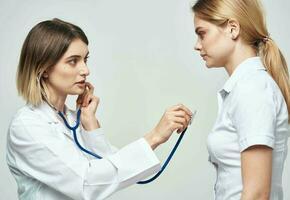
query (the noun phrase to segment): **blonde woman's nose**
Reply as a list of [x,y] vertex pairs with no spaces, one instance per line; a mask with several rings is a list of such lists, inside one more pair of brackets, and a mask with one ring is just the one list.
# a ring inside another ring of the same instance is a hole
[[198,39],[194,46],[194,50],[199,51],[201,50],[201,45],[199,41]]

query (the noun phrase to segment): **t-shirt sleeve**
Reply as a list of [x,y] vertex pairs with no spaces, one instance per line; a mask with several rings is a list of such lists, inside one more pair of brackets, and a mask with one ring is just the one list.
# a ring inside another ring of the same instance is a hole
[[240,152],[241,152],[253,145],[264,145],[269,147],[274,148],[275,135],[276,113],[276,105],[275,100],[274,93],[266,83],[257,83],[249,82],[238,87],[236,91],[237,93],[234,103],[232,115],[233,122],[237,132],[239,140]]

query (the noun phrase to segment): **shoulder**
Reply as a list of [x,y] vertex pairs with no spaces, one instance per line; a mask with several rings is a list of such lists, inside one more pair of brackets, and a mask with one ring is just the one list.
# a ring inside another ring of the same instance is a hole
[[263,90],[266,88],[274,89],[277,86],[275,82],[271,76],[269,75],[267,71],[263,70],[256,70],[243,78],[239,81],[237,85],[237,89],[241,89],[256,90]]
[[259,113],[264,113],[264,115],[267,111],[269,115],[276,115],[280,110],[286,106],[283,96],[278,86],[271,76],[269,75],[267,71],[261,70],[257,70],[249,74],[238,81],[233,91],[232,98],[232,105],[233,111],[240,111],[240,113],[247,113],[253,116],[257,115]]
[[20,122],[18,121],[34,122],[34,120],[39,121],[41,120],[41,116],[39,112],[38,113],[39,108],[36,107],[28,104],[24,106],[17,110],[13,117],[11,121],[11,124],[14,124]]
[[43,124],[45,124],[45,122],[39,112],[37,112],[37,108],[34,107],[30,105],[25,105],[16,111],[16,112],[12,118],[10,124],[9,123],[8,134],[11,135],[15,135],[13,136],[19,135],[17,136],[23,135],[20,137],[24,137],[25,135],[26,130],[29,129],[33,128],[35,126],[40,126]]
[[243,97],[252,99],[255,98],[259,99],[267,97],[272,99],[273,101],[277,96],[277,95],[281,97],[281,93],[279,88],[275,81],[273,79],[268,73],[267,71],[261,70],[257,70],[246,76],[241,79],[237,84],[234,92],[238,95],[239,98],[243,99]]
[[20,122],[18,121],[31,121],[31,120],[39,118],[38,114],[37,113],[33,107],[34,106],[28,105],[26,105],[18,109],[12,118],[11,123],[11,125],[15,125],[16,124]]

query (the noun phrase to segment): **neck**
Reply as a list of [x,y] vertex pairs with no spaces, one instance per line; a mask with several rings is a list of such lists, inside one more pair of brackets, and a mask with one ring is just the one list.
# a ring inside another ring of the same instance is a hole
[[52,88],[51,87],[47,87],[47,90],[49,90],[45,93],[50,94],[46,97],[48,97],[49,104],[50,104],[55,107],[58,111],[64,112],[64,107],[67,95],[66,94],[62,94],[59,92],[58,92]]
[[247,45],[239,41],[235,47],[233,52],[229,57],[229,59],[225,66],[225,68],[230,77],[231,76],[237,66],[245,60],[249,58],[257,56],[257,54],[254,48],[253,48],[249,45]]

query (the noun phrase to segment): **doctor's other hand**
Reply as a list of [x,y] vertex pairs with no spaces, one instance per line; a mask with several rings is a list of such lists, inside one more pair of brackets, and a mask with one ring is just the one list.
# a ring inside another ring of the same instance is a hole
[[153,130],[144,136],[145,139],[149,144],[153,150],[158,146],[161,144],[166,142],[170,137],[174,131],[177,131],[177,133],[181,133],[187,127],[190,122],[192,115],[192,113],[188,108],[181,104],[178,104],[167,109],[163,115],[159,122]]
[[76,103],[77,103],[77,107],[81,109],[81,123],[84,128],[86,131],[90,131],[95,129],[100,128],[99,122],[98,121],[96,117],[96,112],[99,102],[99,98],[93,94],[94,92],[94,88],[92,84],[88,82],[86,82],[85,85],[85,89],[84,93],[78,96]]

